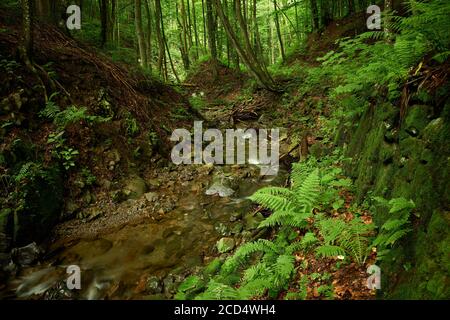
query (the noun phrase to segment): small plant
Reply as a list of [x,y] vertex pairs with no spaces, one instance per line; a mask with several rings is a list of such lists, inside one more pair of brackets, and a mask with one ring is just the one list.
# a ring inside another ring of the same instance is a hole
[[318,204],[320,180],[318,170],[311,171],[304,164],[294,164],[291,176],[291,189],[276,187],[263,188],[250,197],[251,200],[259,204],[263,207],[273,211],[272,215],[261,223],[259,227],[270,227],[278,225],[288,225],[294,227],[306,227],[307,223],[307,219],[311,217],[314,207]]
[[350,256],[360,265],[364,264],[370,251],[369,238],[373,230],[373,226],[370,224],[365,224],[360,218],[355,218],[348,222],[340,219],[330,218],[324,218],[322,217],[318,219],[317,225],[323,238],[323,244],[316,249],[317,254],[322,257]]
[[59,156],[62,161],[63,167],[67,170],[71,169],[71,168],[75,167],[75,159],[79,154],[80,153],[76,150],[72,148],[67,148],[61,151],[60,150]]
[[58,93],[53,93],[49,98],[44,109],[39,112],[39,116],[45,118],[53,120],[54,124],[61,130],[65,129],[69,124],[71,124],[82,121],[85,121],[89,124],[104,122],[109,121],[111,118],[105,118],[98,116],[88,115],[86,107],[78,107],[73,105],[61,111],[60,107],[52,99],[58,95]]
[[205,108],[206,104],[205,99],[204,101],[203,95],[199,95],[195,94],[189,98],[190,105],[194,108],[193,109],[200,111]]
[[86,167],[81,170],[81,174],[84,179],[85,183],[87,186],[91,186],[95,184],[97,180],[96,176],[87,168]]
[[375,197],[374,199],[383,206],[389,208],[390,217],[381,227],[378,235],[373,242],[372,246],[377,248],[377,256],[378,260],[382,260],[383,258],[395,244],[397,242],[407,234],[412,231],[409,220],[413,209],[415,209],[415,203],[411,200],[407,201],[404,197],[399,198],[395,198],[388,201],[379,197]]
[[39,112],[39,116],[43,118],[54,119],[57,115],[57,114],[61,112],[60,108],[59,107],[53,100],[59,93],[55,92],[57,93],[54,93],[49,97],[47,102],[45,108]]
[[55,158],[61,161],[62,164],[66,171],[70,170],[71,168],[75,167],[75,160],[79,153],[78,151],[73,148],[69,147],[65,144],[64,131],[59,132],[50,134],[48,138],[47,143],[53,145],[52,153]]
[[129,137],[134,137],[138,134],[140,130],[139,125],[137,121],[132,115],[131,113],[127,112],[124,119],[125,124],[126,132]]

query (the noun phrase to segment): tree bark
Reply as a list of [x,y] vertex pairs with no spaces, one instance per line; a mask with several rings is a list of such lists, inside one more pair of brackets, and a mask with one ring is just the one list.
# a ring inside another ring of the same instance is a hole
[[101,27],[101,47],[103,47],[106,45],[107,41],[108,29],[107,31],[108,25],[108,7],[107,0],[99,0],[100,9]]
[[272,79],[268,73],[261,67],[255,57],[253,52],[247,52],[241,45],[237,36],[234,32],[227,17],[225,16],[220,0],[213,0],[219,17],[226,32],[243,62],[245,63],[248,68],[250,73],[257,81],[260,85],[267,89],[271,91],[278,91]]
[[161,22],[162,18],[162,13],[161,4],[160,0],[154,0],[155,2],[155,26],[158,44],[159,51],[158,54],[158,58],[157,67],[161,76],[163,75],[163,69],[165,57],[165,44],[163,36]]
[[142,19],[142,11],[141,0],[135,0],[134,4],[135,6],[135,25],[138,42],[139,53],[140,59],[140,63],[141,67],[146,68],[147,68],[148,63],[147,62],[147,52],[146,43],[143,30]]
[[217,52],[216,33],[214,20],[213,15],[213,5],[212,0],[206,0],[206,13],[208,41],[209,51],[210,51],[213,71],[213,77],[217,79],[218,73],[218,65]]

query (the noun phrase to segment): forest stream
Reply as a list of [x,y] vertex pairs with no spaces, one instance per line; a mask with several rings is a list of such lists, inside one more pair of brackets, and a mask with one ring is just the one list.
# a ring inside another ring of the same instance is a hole
[[[8,288],[3,295],[24,299],[40,297],[53,299],[73,298],[74,291],[67,290],[65,281],[67,277],[66,270],[69,265],[78,265],[82,271],[82,289],[75,292],[77,299],[163,299],[172,297],[178,285],[192,272],[196,271],[217,254],[216,244],[222,237],[231,243],[230,250],[244,240],[248,241],[260,237],[266,230],[257,228],[263,217],[254,207],[248,197],[261,188],[269,186],[283,186],[288,178],[288,170],[282,166],[276,176],[260,176],[259,165],[247,164],[239,166],[226,165],[217,167],[204,164],[200,170],[206,170],[207,175],[197,175],[197,168],[190,166],[182,166],[173,169],[185,171],[174,184],[187,184],[183,179],[188,174],[189,186],[205,186],[200,192],[195,188],[184,188],[183,194],[170,194],[177,199],[176,207],[158,220],[147,219],[136,222],[131,221],[119,227],[92,237],[83,237],[67,242],[55,242],[51,244],[44,261],[36,266],[23,269],[18,277],[9,283]],[[172,192],[169,188],[151,191],[151,196],[161,193],[167,195]],[[142,203],[148,203],[147,194],[141,198]],[[138,201],[128,200],[131,206]],[[141,205],[140,210],[145,211],[145,205]]]

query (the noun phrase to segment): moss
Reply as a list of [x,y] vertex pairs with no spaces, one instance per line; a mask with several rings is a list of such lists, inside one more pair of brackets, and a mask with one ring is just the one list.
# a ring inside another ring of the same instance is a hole
[[26,245],[31,242],[35,241],[39,242],[46,238],[53,227],[59,219],[63,203],[63,182],[60,170],[56,167],[52,167],[40,172],[38,176],[34,177],[30,181],[22,190],[27,190],[23,195],[23,205],[15,208],[14,217],[14,246]]
[[410,107],[409,107],[407,115],[402,126],[402,130],[400,132],[400,139],[406,138],[409,136],[418,136],[427,125],[429,122],[429,116],[432,112],[432,108],[430,106],[422,105],[415,105]]
[[[352,165],[345,169],[354,177],[358,201],[363,201],[369,192],[373,195],[388,198],[402,197],[413,200],[416,204],[419,217],[414,218],[414,229],[382,262],[384,294],[389,298],[408,299],[440,299],[450,297],[447,276],[449,272],[450,247],[448,231],[448,210],[450,183],[449,171],[450,165],[450,153],[448,149],[448,142],[450,138],[450,103],[445,106],[439,118],[431,120],[432,110],[426,106],[414,106],[410,108],[400,131],[399,139],[386,139],[386,135],[393,130],[398,114],[388,105],[386,111],[379,107],[366,110],[359,121],[360,124],[351,136],[347,155],[353,158]],[[387,211],[377,207],[373,212],[374,222],[379,225],[385,222],[388,216]]]
[[415,268],[410,272],[400,273],[399,285],[389,295],[390,298],[401,299],[449,299],[450,285],[448,275],[450,268],[450,237],[448,231],[450,224],[450,217],[449,212],[434,211],[431,219],[426,230],[418,232],[414,255],[410,258],[415,264]]
[[215,275],[220,269],[223,263],[222,259],[216,258],[207,265],[203,271],[204,276],[209,277]]

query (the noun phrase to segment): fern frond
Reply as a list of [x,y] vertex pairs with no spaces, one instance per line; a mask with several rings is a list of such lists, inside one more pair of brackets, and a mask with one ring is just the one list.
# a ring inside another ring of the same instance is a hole
[[239,294],[236,289],[224,284],[212,280],[208,284],[207,289],[201,294],[196,297],[195,300],[234,300],[239,299]]
[[315,235],[315,234],[311,232],[307,232],[303,237],[301,241],[301,245],[305,248],[306,248],[313,244],[317,242],[318,240]]
[[273,211],[281,211],[285,210],[293,209],[293,205],[289,198],[293,195],[288,189],[284,189],[280,188],[276,188],[270,187],[272,188],[264,188],[254,193],[249,199],[257,203],[266,209],[269,209]]
[[340,255],[344,255],[346,254],[344,250],[340,246],[330,245],[322,245],[316,249],[316,254],[322,257],[335,257]]
[[292,218],[295,214],[293,211],[275,211],[274,213],[260,223],[259,228],[268,227],[273,227],[277,225],[281,225],[288,220]]

